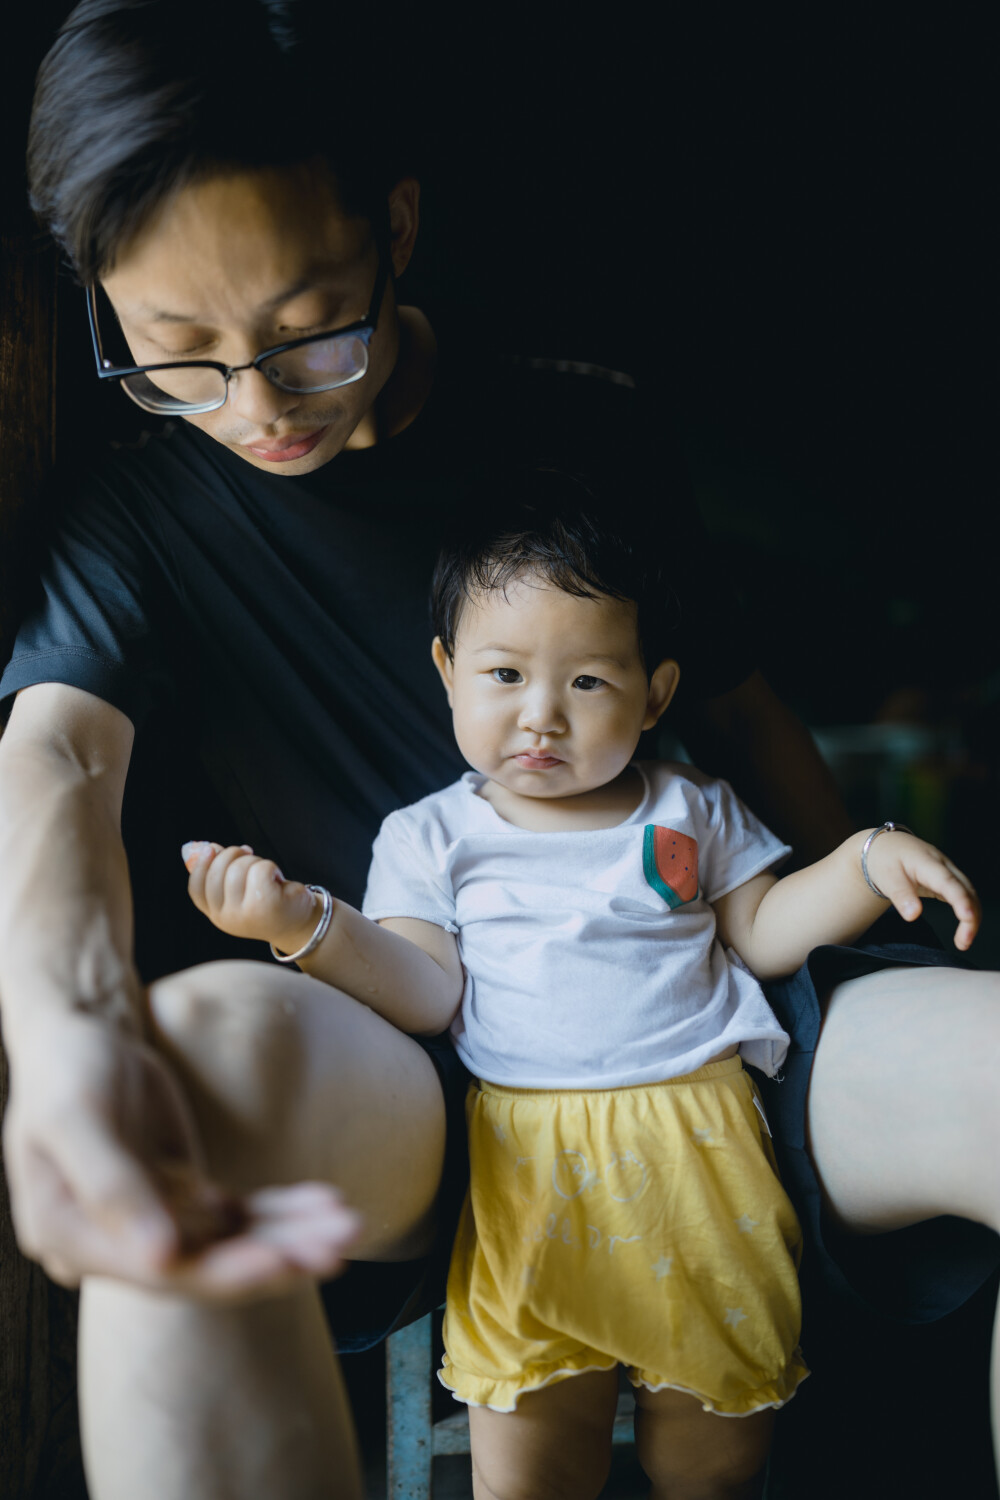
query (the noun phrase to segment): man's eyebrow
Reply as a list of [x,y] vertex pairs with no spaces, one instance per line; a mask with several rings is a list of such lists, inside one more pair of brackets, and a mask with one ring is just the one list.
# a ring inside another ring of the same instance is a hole
[[[283,304],[308,291],[319,290],[342,291],[328,275],[308,273],[287,286],[259,306],[258,312],[272,312]],[[146,303],[135,306],[131,315],[151,321],[176,324],[200,323],[204,320],[191,315],[168,310]]]

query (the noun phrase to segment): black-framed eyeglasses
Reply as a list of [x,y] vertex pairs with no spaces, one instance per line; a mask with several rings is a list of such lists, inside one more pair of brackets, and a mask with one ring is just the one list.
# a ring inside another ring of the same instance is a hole
[[97,319],[96,285],[87,287],[87,307],[98,377],[103,380],[118,380],[128,395],[143,409],[158,414],[195,414],[216,410],[226,403],[231,375],[246,369],[257,369],[278,390],[309,395],[354,383],[366,374],[369,361],[369,343],[378,319],[388,277],[389,257],[379,249],[377,271],[369,309],[365,316],[342,328],[298,338],[263,351],[247,364],[233,367],[214,361],[174,361],[142,366],[116,365],[105,356]]

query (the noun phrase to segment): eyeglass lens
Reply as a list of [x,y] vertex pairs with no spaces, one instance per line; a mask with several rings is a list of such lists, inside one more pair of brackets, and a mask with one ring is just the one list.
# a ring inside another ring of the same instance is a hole
[[[360,379],[366,372],[368,364],[367,340],[355,333],[313,341],[273,356],[258,366],[262,374],[279,389],[304,394],[337,388]],[[209,410],[224,404],[227,392],[226,376],[219,370],[178,364],[123,378],[122,384],[134,401],[145,409],[165,413],[194,409]]]

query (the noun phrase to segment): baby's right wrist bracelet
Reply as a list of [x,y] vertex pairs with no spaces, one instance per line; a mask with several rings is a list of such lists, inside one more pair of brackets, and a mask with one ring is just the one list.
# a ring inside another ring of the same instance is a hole
[[269,944],[271,954],[279,963],[286,964],[294,963],[308,956],[316,950],[328,931],[332,917],[334,904],[332,896],[326,888],[318,885],[308,885],[307,890],[321,898],[322,908],[315,930],[305,945],[295,952],[288,954],[283,954],[276,949],[273,943]]
[[908,827],[893,821],[887,821],[870,833],[863,846],[861,857],[861,864],[863,876],[868,887],[881,900],[891,900],[877,886],[871,878],[868,868],[868,856],[871,846],[876,838],[883,833],[895,831],[912,832]]

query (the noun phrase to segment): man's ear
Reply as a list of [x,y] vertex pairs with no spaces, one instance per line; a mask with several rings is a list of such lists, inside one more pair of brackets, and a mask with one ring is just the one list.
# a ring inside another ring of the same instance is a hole
[[440,636],[435,636],[432,645],[432,658],[446,691],[449,706],[453,706],[452,689],[454,666],[453,660],[448,654]]
[[667,708],[677,689],[680,674],[678,664],[673,659],[664,659],[657,667],[651,677],[645,717],[642,728],[648,730],[654,727]]
[[420,184],[414,177],[404,177],[393,187],[388,196],[388,203],[390,223],[390,246],[394,276],[398,278],[405,270],[411,258],[419,226],[419,212]]

